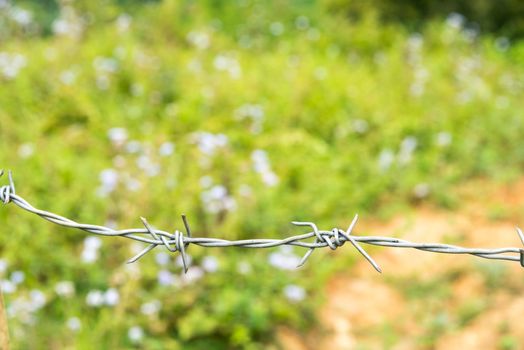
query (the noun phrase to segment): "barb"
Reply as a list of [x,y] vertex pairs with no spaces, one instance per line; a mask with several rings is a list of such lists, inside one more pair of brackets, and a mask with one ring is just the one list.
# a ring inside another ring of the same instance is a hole
[[[412,248],[429,252],[451,254],[468,254],[487,259],[518,261],[524,268],[524,249],[511,247],[489,249],[473,248],[467,248],[454,245],[435,243],[422,243],[410,242],[406,240],[381,236],[357,236],[351,235],[358,220],[357,214],[346,231],[336,228],[328,231],[320,230],[313,222],[291,222],[296,226],[309,226],[313,231],[282,239],[266,239],[230,240],[202,237],[193,237],[186,216],[182,214],[182,219],[186,233],[176,230],[172,233],[156,229],[144,218],[140,218],[144,227],[120,230],[114,230],[104,226],[79,223],[54,213],[38,209],[33,206],[20,196],[16,194],[15,186],[10,170],[7,177],[10,184],[0,187],[0,201],[5,204],[12,203],[24,210],[37,215],[55,224],[67,227],[79,229],[94,234],[104,236],[118,236],[149,244],[146,248],[130,259],[128,263],[134,263],[159,245],[171,252],[177,252],[181,255],[185,273],[188,269],[188,260],[186,252],[189,245],[192,244],[204,247],[232,247],[255,248],[268,248],[285,245],[309,248],[297,267],[303,266],[315,249],[327,247],[334,250],[348,242],[380,273],[380,267],[362,247],[359,243],[377,246],[382,246],[398,248]],[[517,233],[524,246],[524,234],[521,229],[517,227]],[[314,242],[307,242],[309,238],[314,238]],[[0,170],[0,177],[4,174],[4,170]]]

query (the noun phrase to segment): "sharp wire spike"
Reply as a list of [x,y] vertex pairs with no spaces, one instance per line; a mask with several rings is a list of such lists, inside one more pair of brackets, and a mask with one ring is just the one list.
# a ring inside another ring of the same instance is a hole
[[188,237],[191,237],[191,231],[185,214],[183,214],[181,215],[186,231]]
[[519,227],[516,227],[517,232],[521,241],[523,244],[524,246],[524,235],[522,231]]
[[157,245],[152,244],[148,246],[139,253],[127,261],[128,264],[136,262],[138,260],[154,248]]
[[14,195],[16,194],[15,187],[12,175],[12,171],[10,170],[9,169],[8,174],[9,183],[11,190],[11,194]]

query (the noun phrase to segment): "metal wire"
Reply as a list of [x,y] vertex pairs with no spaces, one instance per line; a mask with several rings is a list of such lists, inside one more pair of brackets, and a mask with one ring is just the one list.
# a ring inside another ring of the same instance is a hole
[[[310,227],[312,232],[281,239],[259,239],[237,240],[232,241],[223,239],[202,237],[192,237],[190,228],[185,215],[181,215],[186,233],[176,230],[172,233],[152,228],[145,218],[141,217],[144,228],[138,228],[119,230],[114,230],[104,226],[80,223],[53,213],[35,208],[20,196],[16,194],[15,186],[10,170],[7,175],[10,184],[0,187],[0,199],[4,204],[13,203],[23,209],[58,225],[79,229],[94,234],[104,236],[119,236],[149,244],[145,249],[126,262],[133,263],[158,246],[163,246],[171,252],[177,252],[181,255],[185,273],[188,268],[187,248],[191,244],[206,247],[232,247],[255,248],[268,248],[285,245],[304,247],[308,249],[297,267],[303,266],[315,249],[327,247],[334,250],[342,246],[349,241],[377,271],[381,272],[380,267],[359,243],[399,248],[412,248],[429,252],[451,254],[468,254],[487,259],[518,261],[524,268],[524,249],[511,247],[490,249],[468,248],[453,245],[436,243],[414,243],[402,239],[379,236],[353,236],[352,232],[358,220],[358,215],[356,215],[346,231],[336,227],[329,231],[319,230],[313,222],[292,222],[293,225]],[[520,239],[524,245],[524,233],[517,227],[517,232]],[[310,238],[315,238],[314,242],[304,242]],[[0,169],[0,177],[5,173]]]

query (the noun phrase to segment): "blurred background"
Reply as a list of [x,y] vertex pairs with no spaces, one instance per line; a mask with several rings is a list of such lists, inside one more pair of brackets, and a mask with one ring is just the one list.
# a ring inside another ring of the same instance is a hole
[[[0,167],[12,169],[18,193],[36,206],[79,221],[117,228],[141,227],[140,215],[156,227],[170,231],[183,228],[179,214],[186,213],[195,235],[231,239],[285,237],[306,232],[290,224],[291,220],[315,221],[321,229],[346,228],[356,212],[361,218],[354,233],[402,237],[421,242],[440,242],[479,247],[520,246],[514,225],[524,225],[524,149],[521,145],[524,128],[524,4],[520,1],[344,1],[156,1],[108,0],[20,1],[0,0]],[[191,269],[183,275],[180,258],[159,246],[134,265],[124,262],[145,247],[122,238],[101,238],[51,224],[10,204],[0,209],[0,283],[6,302],[13,349],[333,349],[519,349],[523,338],[524,276],[519,264],[390,248],[368,248],[384,272],[379,276],[349,245],[334,251],[318,249],[303,268],[294,269],[305,249],[226,249],[190,247]]]

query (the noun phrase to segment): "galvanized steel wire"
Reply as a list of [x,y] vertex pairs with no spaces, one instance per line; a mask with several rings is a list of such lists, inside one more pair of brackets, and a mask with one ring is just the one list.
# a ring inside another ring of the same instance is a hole
[[[346,231],[336,227],[328,231],[318,229],[313,222],[292,222],[293,225],[310,227],[311,232],[282,239],[264,239],[228,240],[204,237],[193,237],[186,217],[182,215],[185,233],[175,229],[173,233],[153,228],[145,218],[140,218],[145,228],[136,228],[120,230],[115,230],[105,226],[79,223],[54,213],[35,208],[23,198],[17,194],[11,172],[9,170],[8,175],[9,184],[4,186],[0,187],[0,200],[5,204],[12,203],[25,210],[58,225],[82,230],[94,234],[104,236],[118,236],[149,244],[146,248],[130,259],[127,263],[133,263],[158,246],[162,246],[171,252],[180,252],[184,269],[187,273],[189,259],[186,252],[190,244],[206,247],[232,247],[255,248],[268,248],[285,245],[303,247],[308,249],[297,267],[302,266],[307,260],[315,249],[327,247],[334,250],[348,242],[380,273],[380,267],[359,243],[364,243],[370,245],[400,248],[412,248],[429,252],[451,254],[468,254],[487,259],[518,261],[524,268],[524,249],[512,247],[488,249],[474,248],[466,248],[454,245],[435,243],[416,243],[401,239],[379,236],[356,236],[352,234],[358,219],[358,215],[356,215]],[[520,240],[524,245],[524,235],[520,229],[516,228]],[[314,238],[314,242],[306,242],[309,238]],[[5,173],[0,169],[0,177]]]

